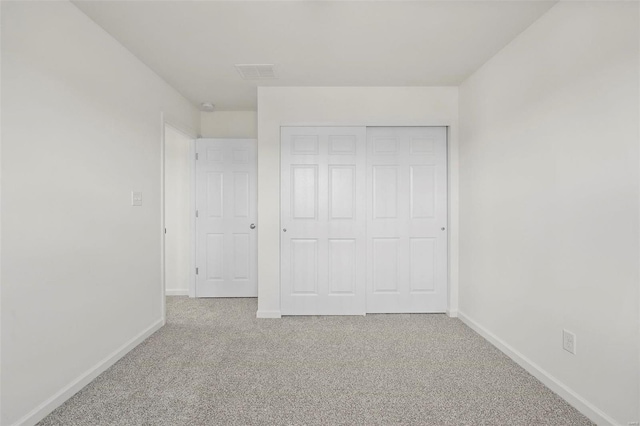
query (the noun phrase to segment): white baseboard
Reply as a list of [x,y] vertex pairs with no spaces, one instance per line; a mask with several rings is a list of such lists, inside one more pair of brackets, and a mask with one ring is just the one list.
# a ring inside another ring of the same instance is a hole
[[458,317],[458,311],[456,310],[448,310],[447,308],[446,313],[449,317],[454,318]]
[[282,316],[280,311],[257,311],[256,317],[259,318],[281,318],[281,316]]
[[608,425],[611,426],[620,426],[616,421],[583,398],[577,393],[519,352],[462,312],[458,312],[458,316],[460,320],[488,341],[531,374],[539,380],[546,386],[591,420],[600,426]]
[[76,379],[46,400],[29,413],[17,421],[13,426],[32,426],[36,424],[74,395],[99,375],[118,361],[125,355],[151,335],[161,328],[163,324],[163,320],[159,320],[145,330],[81,375]]
[[188,296],[189,294],[189,290],[185,289],[186,290],[178,290],[166,289],[165,292],[166,296]]

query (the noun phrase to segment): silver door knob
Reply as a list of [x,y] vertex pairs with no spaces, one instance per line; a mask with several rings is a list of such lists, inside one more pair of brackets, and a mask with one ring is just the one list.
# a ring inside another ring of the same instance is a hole
[[250,223],[250,229],[255,229],[256,227],[256,225],[252,223],[251,225]]
[[441,230],[444,231],[445,229],[445,227],[442,227]]
[[285,228],[283,228],[283,232],[287,232],[287,229]]

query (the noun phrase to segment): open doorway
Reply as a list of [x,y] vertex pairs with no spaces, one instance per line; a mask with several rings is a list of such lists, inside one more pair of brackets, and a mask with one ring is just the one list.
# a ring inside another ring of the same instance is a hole
[[192,158],[194,138],[170,124],[164,123],[164,224],[165,250],[164,259],[165,281],[165,295],[188,295],[191,276],[192,252],[191,208],[192,198],[191,190],[192,170]]

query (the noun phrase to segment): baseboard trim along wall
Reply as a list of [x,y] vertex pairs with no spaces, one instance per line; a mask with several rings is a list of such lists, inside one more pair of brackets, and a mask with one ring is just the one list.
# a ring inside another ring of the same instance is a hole
[[159,320],[101,361],[51,397],[46,400],[29,413],[17,421],[13,426],[34,426],[93,380],[99,375],[114,364],[129,352],[162,327],[164,320]]
[[281,312],[282,311],[257,311],[256,317],[259,318],[280,318],[282,317]]
[[188,296],[189,292],[189,290],[188,289],[180,290],[176,290],[166,289],[165,293],[167,297],[168,296]]
[[600,426],[606,425],[613,426],[621,426],[616,421],[587,401],[567,386],[540,367],[482,326],[462,312],[458,311],[458,318],[464,323],[535,377],[550,389],[591,420]]

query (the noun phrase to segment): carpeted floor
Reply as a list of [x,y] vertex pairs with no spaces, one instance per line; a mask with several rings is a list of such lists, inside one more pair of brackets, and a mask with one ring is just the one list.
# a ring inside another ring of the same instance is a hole
[[279,320],[255,319],[256,299],[189,299],[185,297],[169,297],[167,302],[168,324],[42,421],[40,425],[403,425],[587,425],[592,423],[533,377],[458,320],[442,315],[369,315],[365,317],[289,317]]

